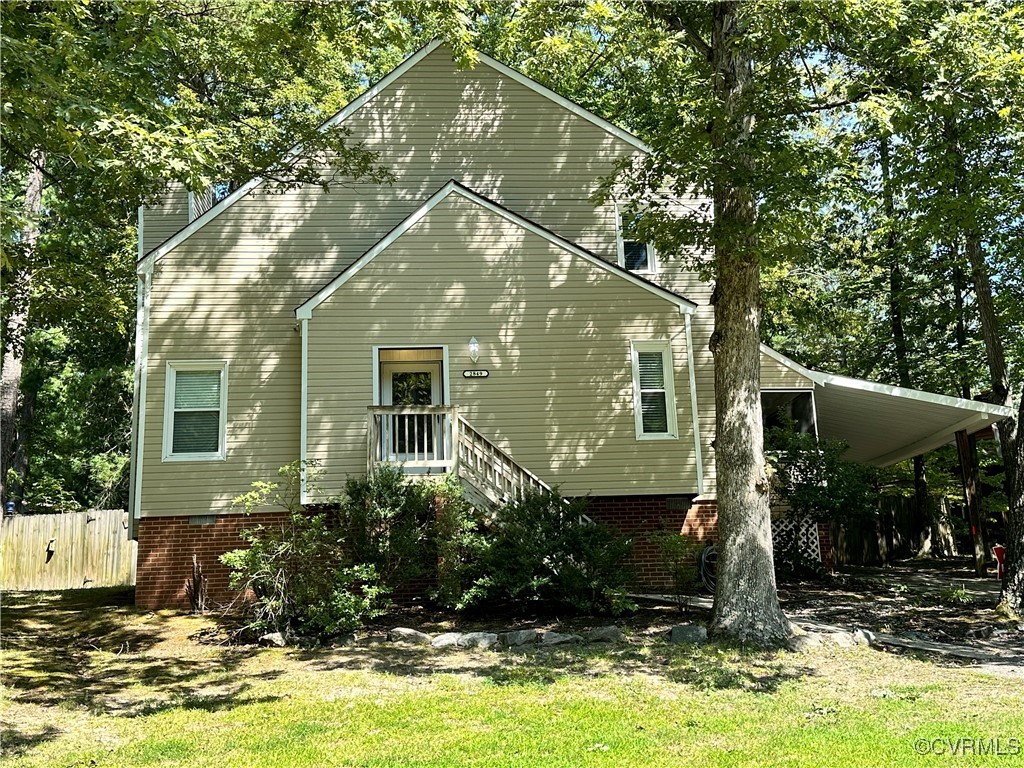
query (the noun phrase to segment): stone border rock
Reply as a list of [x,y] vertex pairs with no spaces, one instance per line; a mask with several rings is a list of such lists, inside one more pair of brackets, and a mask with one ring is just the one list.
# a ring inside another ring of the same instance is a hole
[[412,628],[404,627],[396,627],[387,632],[386,639],[391,642],[440,649],[460,648],[465,649],[491,649],[497,647],[511,648],[538,645],[546,647],[587,643],[618,643],[625,642],[626,636],[617,626],[611,625],[592,629],[585,636],[532,629],[493,632],[483,631],[463,633],[457,632],[446,632],[434,636]]

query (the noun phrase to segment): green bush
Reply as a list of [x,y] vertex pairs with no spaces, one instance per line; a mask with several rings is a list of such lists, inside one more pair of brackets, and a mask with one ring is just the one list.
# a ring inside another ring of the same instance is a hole
[[487,546],[479,513],[464,499],[462,486],[456,478],[447,476],[437,484],[437,504],[433,535],[437,571],[436,586],[430,593],[433,600],[442,606],[457,610],[461,610],[479,600],[480,591],[476,584],[481,576],[481,558]]
[[338,508],[337,521],[352,561],[374,567],[382,585],[394,590],[432,571],[436,562],[431,544],[438,488],[437,482],[411,482],[398,467],[384,463],[371,476],[348,479]]
[[650,535],[649,539],[657,548],[661,565],[671,577],[673,594],[681,611],[685,604],[684,597],[695,594],[698,584],[697,557],[703,545],[693,537],[682,535],[679,530],[666,527]]
[[463,606],[523,602],[542,602],[584,613],[618,613],[633,607],[624,592],[630,574],[625,563],[632,549],[632,543],[607,526],[583,519],[589,502],[585,499],[566,500],[553,491],[526,495],[510,502],[496,512],[490,528],[485,531],[478,564],[480,574],[463,599]]
[[[221,561],[231,569],[230,582],[232,588],[251,592],[255,599],[245,604],[249,629],[255,632],[278,631],[286,635],[329,636],[353,629],[379,611],[385,592],[377,583],[377,573],[372,565],[353,563],[337,530],[329,525],[326,514],[309,514],[299,502],[301,465],[297,462],[280,469],[281,482],[255,481],[251,491],[236,498],[233,502],[247,514],[270,504],[285,508],[289,515],[283,523],[275,525],[257,525],[242,531],[241,538],[249,544],[249,548],[230,551],[221,556]],[[307,467],[312,482],[315,469],[310,463]]]
[[875,471],[868,466],[845,460],[843,456],[849,448],[844,442],[835,440],[817,440],[813,435],[796,433],[789,425],[768,430],[765,437],[769,463],[773,471],[772,489],[773,503],[781,503],[790,507],[791,513],[799,517],[809,516],[818,521],[854,522],[873,519],[878,514],[878,493],[873,480]]

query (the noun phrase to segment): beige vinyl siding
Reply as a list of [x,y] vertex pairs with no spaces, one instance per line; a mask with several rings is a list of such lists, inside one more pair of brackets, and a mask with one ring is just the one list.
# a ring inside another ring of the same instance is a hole
[[[308,456],[322,461],[325,492],[338,493],[346,476],[366,472],[366,408],[373,403],[372,346],[447,345],[449,350],[451,398],[470,423],[531,471],[570,494],[695,493],[696,484],[683,318],[678,307],[458,196],[446,199],[317,308],[309,322]],[[672,343],[679,439],[636,441],[630,340],[669,339]],[[471,364],[466,343],[472,335],[480,341],[481,357],[477,366]],[[488,379],[464,379],[460,372],[476,366],[491,371]]]
[[155,205],[143,207],[143,253],[147,253],[184,227],[189,223],[188,192],[182,184],[172,184]]
[[663,258],[659,264],[659,271],[651,277],[655,282],[698,304],[692,318],[692,341],[698,405],[698,421],[701,440],[701,450],[704,474],[704,498],[715,498],[716,468],[712,444],[716,433],[715,404],[714,361],[709,348],[710,339],[714,329],[714,309],[710,302],[713,285],[700,279],[698,273],[680,259]]
[[[354,141],[365,141],[397,175],[394,185],[335,185],[328,194],[315,187],[280,194],[250,193],[161,258],[155,265],[151,313],[141,507],[142,516],[229,512],[231,499],[256,479],[273,478],[279,467],[298,458],[300,347],[293,310],[391,230],[453,177],[566,237],[615,258],[614,206],[595,207],[587,200],[599,178],[634,148],[527,88],[482,65],[464,73],[457,70],[441,48],[349,118]],[[167,360],[229,360],[226,462],[161,462],[165,368]],[[160,219],[146,212],[144,242],[150,249],[188,223],[184,194],[162,207],[169,215]],[[601,335],[603,330],[591,327],[588,335]],[[677,386],[677,401],[688,390]],[[644,487],[645,491],[663,493],[665,489]],[[690,423],[680,414],[680,427]]]
[[802,374],[785,365],[768,355],[762,353],[760,367],[762,389],[813,389],[815,385],[813,381]]
[[174,250],[180,259],[209,249],[277,253],[279,259],[312,257],[322,264],[327,279],[357,258],[452,178],[568,239],[614,261],[616,253],[613,203],[595,207],[589,200],[602,176],[611,172],[617,159],[636,152],[635,148],[522,85],[481,64],[469,71],[457,71],[446,48],[440,47],[343,123],[366,148],[380,153],[379,162],[397,175],[393,184],[336,184],[328,194],[313,186],[278,194],[267,186],[259,186],[189,238],[188,243]]

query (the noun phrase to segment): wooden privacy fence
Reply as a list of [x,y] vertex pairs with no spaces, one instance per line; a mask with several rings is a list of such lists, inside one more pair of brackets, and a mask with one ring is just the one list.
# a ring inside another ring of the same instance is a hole
[[3,518],[0,533],[0,588],[7,590],[52,590],[94,587],[130,586],[135,584],[136,541],[129,539],[129,519],[126,511],[115,509],[58,514],[24,515]]

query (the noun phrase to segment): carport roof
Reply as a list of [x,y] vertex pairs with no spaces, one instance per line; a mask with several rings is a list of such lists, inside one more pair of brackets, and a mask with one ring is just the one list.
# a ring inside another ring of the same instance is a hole
[[762,351],[813,382],[818,436],[843,440],[850,446],[847,459],[877,466],[887,466],[935,449],[952,441],[957,431],[976,432],[1012,415],[1009,407],[930,393],[811,370],[762,344]]

